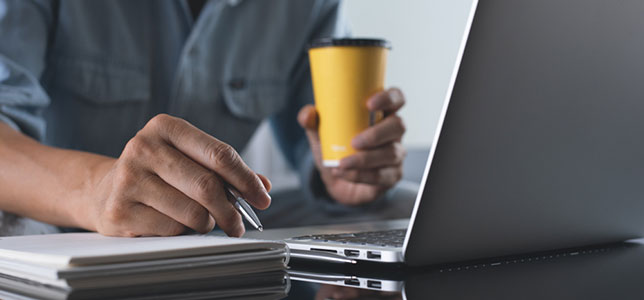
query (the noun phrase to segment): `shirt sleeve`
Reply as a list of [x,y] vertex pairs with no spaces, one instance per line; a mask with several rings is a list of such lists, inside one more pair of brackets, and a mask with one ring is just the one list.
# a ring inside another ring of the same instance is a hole
[[49,98],[40,83],[39,79],[44,71],[46,54],[49,35],[53,24],[55,1],[37,0],[0,0],[0,121],[5,122],[15,129],[39,140],[43,139],[45,132],[45,122],[41,115],[43,110],[49,103]]
[[[290,96],[289,105],[270,119],[270,123],[279,146],[291,166],[297,171],[303,185],[309,186],[303,190],[314,198],[324,198],[329,199],[314,162],[307,138],[305,133],[297,121],[297,114],[303,106],[314,103],[309,63],[306,51],[302,51],[303,54],[291,76],[294,88]],[[316,13],[313,29],[309,37],[309,42],[319,38],[328,37],[345,37],[350,36],[350,30],[345,15],[343,2],[339,0],[330,1],[322,0],[318,4],[319,9]]]

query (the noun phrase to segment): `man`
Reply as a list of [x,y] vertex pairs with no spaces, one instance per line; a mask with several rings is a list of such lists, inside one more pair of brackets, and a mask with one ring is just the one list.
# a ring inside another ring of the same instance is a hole
[[[164,1],[0,0],[0,192],[0,210],[62,227],[77,227],[115,236],[176,235],[190,229],[203,233],[211,231],[216,224],[229,236],[240,236],[245,232],[242,220],[225,195],[225,184],[234,185],[257,209],[266,209],[271,203],[269,180],[249,169],[234,149],[242,149],[261,121],[269,117],[280,146],[290,164],[298,170],[311,197],[331,198],[342,206],[360,206],[377,200],[401,179],[403,152],[400,142],[405,127],[395,112],[405,104],[400,90],[391,89],[373,96],[367,103],[370,110],[384,110],[387,116],[382,122],[358,135],[353,142],[359,153],[342,161],[339,168],[321,167],[317,130],[317,115],[314,108],[305,45],[316,38],[348,35],[340,2],[323,0],[221,1]],[[287,208],[303,199],[280,199]]]

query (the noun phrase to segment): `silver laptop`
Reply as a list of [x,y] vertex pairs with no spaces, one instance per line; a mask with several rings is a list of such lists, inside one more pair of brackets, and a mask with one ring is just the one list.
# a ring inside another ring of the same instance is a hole
[[603,0],[482,0],[474,2],[449,91],[410,221],[358,225],[337,230],[332,234],[305,234],[286,240],[294,253],[312,257],[335,257],[350,260],[408,264],[413,266],[444,263],[620,241],[644,236],[644,17],[644,0],[609,1]]

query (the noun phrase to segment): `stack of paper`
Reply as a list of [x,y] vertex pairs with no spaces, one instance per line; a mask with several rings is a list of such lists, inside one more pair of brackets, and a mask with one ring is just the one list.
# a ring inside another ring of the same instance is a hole
[[[63,234],[10,237],[0,238],[0,288],[38,297],[55,298],[73,298],[77,297],[106,298],[156,294],[155,300],[162,294],[169,295],[177,292],[206,293],[213,299],[219,294],[226,298],[243,297],[243,291],[253,292],[258,296],[278,290],[284,292],[284,273],[288,257],[286,245],[280,242],[197,235],[133,238],[106,237],[95,233],[71,233]],[[181,298],[191,298],[185,295]]]

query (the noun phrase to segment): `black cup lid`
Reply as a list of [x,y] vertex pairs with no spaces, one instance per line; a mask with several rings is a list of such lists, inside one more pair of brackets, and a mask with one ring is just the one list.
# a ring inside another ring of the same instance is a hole
[[388,41],[381,39],[355,38],[321,38],[313,41],[309,46],[309,48],[316,48],[336,46],[360,46],[383,47],[391,50],[391,45]]

